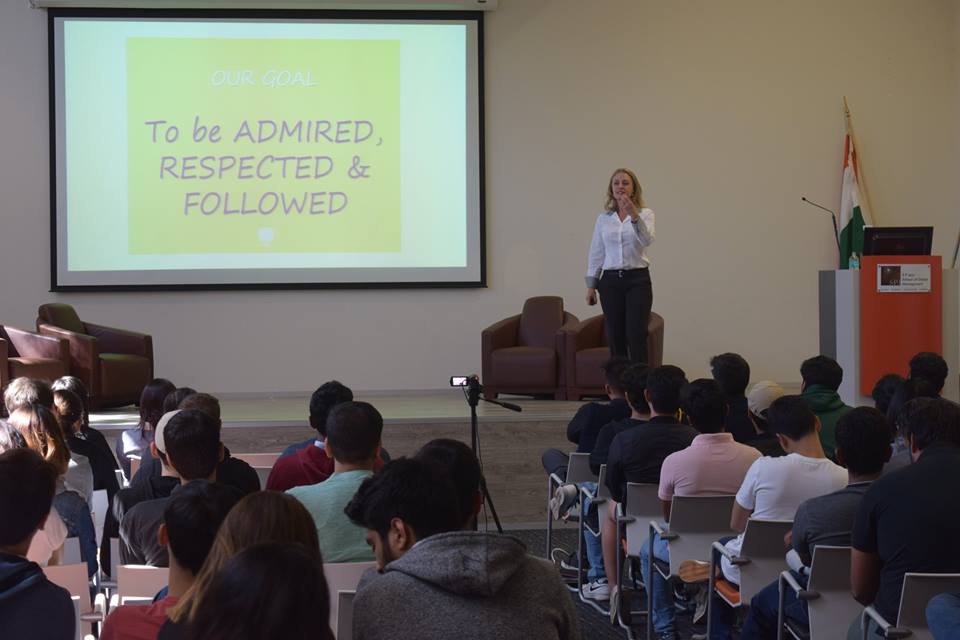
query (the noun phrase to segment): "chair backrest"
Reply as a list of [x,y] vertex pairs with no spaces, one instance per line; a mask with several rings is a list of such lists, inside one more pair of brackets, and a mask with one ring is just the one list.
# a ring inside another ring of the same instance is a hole
[[324,572],[330,596],[330,613],[329,624],[331,629],[338,629],[339,593],[343,591],[355,591],[361,577],[367,570],[376,568],[376,562],[357,562],[355,563],[324,563]]
[[135,476],[140,467],[141,461],[141,457],[129,457],[130,467],[130,481]]
[[126,603],[128,599],[133,598],[140,599],[147,598],[151,599],[162,589],[169,584],[169,569],[142,565],[117,565],[117,592],[119,596],[121,605]]
[[520,319],[518,341],[520,345],[550,348],[554,348],[556,341],[556,333],[564,321],[563,301],[561,297],[555,296],[541,296],[527,299],[524,304]]
[[850,547],[820,545],[815,547],[809,574],[807,589],[819,593],[819,597],[808,601],[809,627],[811,640],[817,640],[836,636],[836,631],[845,627],[863,610],[863,606],[854,599],[850,587]]
[[750,519],[745,530],[740,555],[750,559],[749,563],[740,566],[740,598],[742,603],[748,603],[757,592],[778,579],[780,572],[787,568],[784,557],[786,550],[783,537],[792,529],[792,521],[766,520],[758,520]]
[[340,591],[338,594],[338,614],[336,627],[332,629],[337,640],[352,640],[353,634],[353,602],[355,595],[355,591]]
[[713,542],[732,533],[730,525],[735,496],[674,496],[672,500],[669,528],[671,533],[675,533],[678,537],[669,541],[670,569],[672,575],[677,575],[680,563],[686,560],[694,560],[709,562]]
[[91,509],[95,528],[96,538],[98,543],[102,540],[102,536],[106,513],[109,508],[109,499],[107,491],[104,489],[93,491]]
[[272,469],[271,467],[252,467],[257,474],[259,480],[261,491],[266,489],[268,479]]
[[904,577],[897,623],[898,627],[909,629],[913,632],[909,640],[933,640],[933,636],[928,629],[925,612],[927,605],[931,598],[942,593],[953,593],[960,592],[960,574],[912,573],[907,572]]
[[49,303],[41,305],[38,309],[38,321],[43,323],[50,324],[71,331],[81,333],[86,333],[86,329],[84,324],[81,320],[72,306],[64,303]]
[[607,465],[602,463],[597,479],[598,485],[597,494],[596,492],[597,498],[609,499],[612,497],[609,489],[606,484],[606,473]]
[[624,507],[624,514],[633,517],[634,521],[626,525],[627,555],[632,556],[638,556],[643,542],[647,539],[651,520],[663,521],[663,515],[662,504],[659,498],[658,491],[659,485],[654,483],[627,483],[626,492],[626,503]]
[[63,565],[79,564],[83,562],[80,549],[79,538],[75,536],[73,537],[69,537],[64,540],[61,561]]
[[92,632],[91,623],[81,623],[80,615],[91,611],[90,584],[87,575],[87,564],[63,564],[43,568],[44,574],[49,581],[67,590],[70,594],[75,607],[76,623],[76,639],[81,639],[86,634]]
[[566,483],[575,484],[583,482],[595,482],[599,479],[593,473],[589,465],[589,453],[571,453],[569,456],[566,477],[565,479]]

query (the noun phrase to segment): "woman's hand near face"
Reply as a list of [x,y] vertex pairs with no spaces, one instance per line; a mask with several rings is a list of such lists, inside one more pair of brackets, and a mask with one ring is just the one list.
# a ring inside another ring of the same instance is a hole
[[639,218],[639,213],[636,206],[628,195],[623,194],[618,197],[618,205],[621,212],[629,216],[634,221]]

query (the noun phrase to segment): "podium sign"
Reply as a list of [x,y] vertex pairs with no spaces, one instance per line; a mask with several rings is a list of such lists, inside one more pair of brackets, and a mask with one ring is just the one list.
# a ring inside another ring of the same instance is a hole
[[931,291],[931,269],[929,264],[878,264],[877,269],[876,283],[878,292],[914,292],[923,293]]

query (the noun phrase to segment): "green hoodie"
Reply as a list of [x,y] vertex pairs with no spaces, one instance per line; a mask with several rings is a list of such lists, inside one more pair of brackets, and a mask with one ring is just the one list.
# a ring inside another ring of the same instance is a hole
[[801,396],[820,420],[821,428],[819,435],[825,454],[830,458],[834,459],[836,444],[836,424],[840,417],[852,410],[851,406],[845,405],[836,391],[820,385],[810,385],[803,390]]

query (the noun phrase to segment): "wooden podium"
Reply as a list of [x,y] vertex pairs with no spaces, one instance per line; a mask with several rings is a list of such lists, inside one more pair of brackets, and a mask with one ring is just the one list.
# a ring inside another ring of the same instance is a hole
[[920,350],[941,353],[950,368],[942,396],[955,401],[960,400],[960,370],[960,327],[960,281],[956,270],[943,270],[941,256],[863,256],[860,270],[821,271],[819,275],[820,313],[820,353],[836,358],[845,372],[839,392],[844,402],[853,406],[873,404],[870,393],[877,380],[886,373],[907,374],[909,359]]

